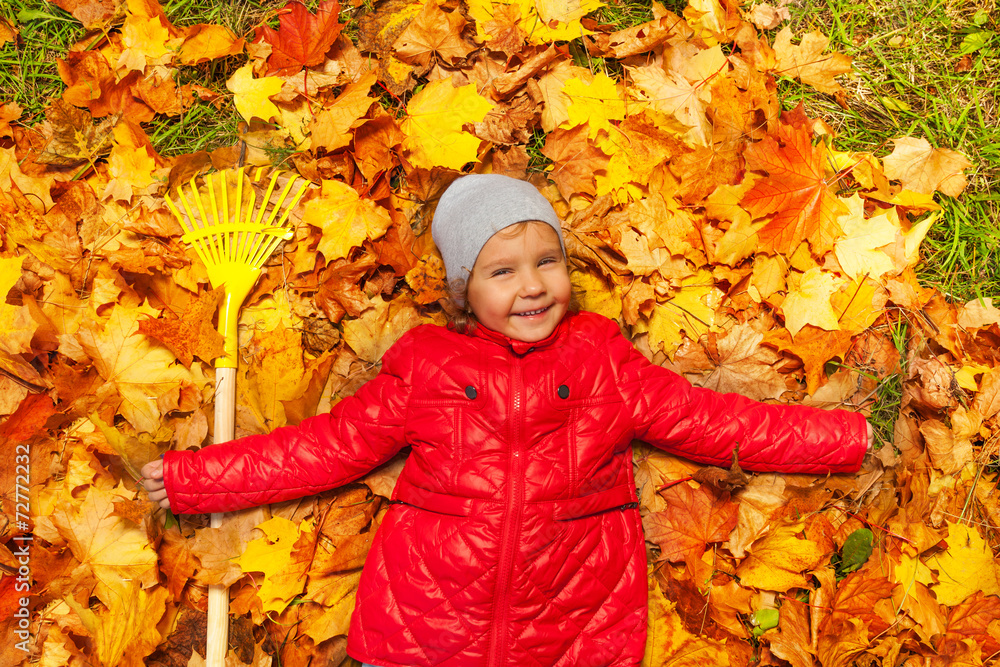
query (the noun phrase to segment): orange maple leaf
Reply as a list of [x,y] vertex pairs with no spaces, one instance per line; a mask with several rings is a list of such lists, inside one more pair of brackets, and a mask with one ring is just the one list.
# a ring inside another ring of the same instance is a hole
[[773,214],[772,218],[757,232],[761,243],[789,256],[803,240],[808,240],[814,254],[821,256],[830,250],[834,241],[843,232],[836,218],[849,212],[846,206],[828,186],[824,169],[825,149],[823,145],[813,146],[811,132],[802,125],[792,126],[781,122],[776,129],[776,136],[768,135],[761,141],[747,147],[744,153],[748,169],[766,173],[766,178],[761,179],[744,196],[741,203],[755,219]]
[[738,505],[729,501],[728,494],[716,495],[703,486],[693,488],[687,484],[679,484],[668,488],[661,494],[666,501],[666,507],[662,512],[650,513],[643,521],[647,539],[659,545],[661,550],[661,558],[673,562],[683,560],[692,555],[696,558],[700,557],[708,543],[724,541],[736,524]]

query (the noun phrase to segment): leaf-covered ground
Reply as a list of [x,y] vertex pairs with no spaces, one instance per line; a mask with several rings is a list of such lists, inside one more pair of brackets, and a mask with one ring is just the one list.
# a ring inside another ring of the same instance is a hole
[[[347,665],[345,633],[370,534],[377,528],[402,459],[335,493],[230,515],[218,530],[201,517],[164,517],[135,490],[136,469],[166,449],[206,446],[213,435],[213,359],[223,352],[212,322],[220,298],[163,200],[166,192],[204,173],[239,165],[281,167],[312,183],[290,220],[295,236],[275,254],[242,312],[237,434],[260,433],[322,411],[373,375],[387,346],[421,321],[442,323],[443,269],[427,232],[435,201],[461,172],[490,171],[531,179],[562,214],[575,285],[584,307],[617,319],[641,351],[700,385],[766,400],[892,413],[879,433],[881,448],[857,476],[815,477],[704,469],[636,443],[635,464],[651,564],[647,665],[981,665],[1000,656],[1000,574],[994,554],[1000,510],[994,491],[1000,405],[1000,312],[989,299],[958,303],[915,279],[923,238],[938,220],[940,197],[963,192],[968,159],[917,136],[897,138],[886,156],[840,150],[829,125],[799,109],[782,113],[775,78],[792,77],[848,107],[852,99],[837,80],[852,67],[819,33],[764,32],[782,24],[779,8],[693,0],[680,16],[654,4],[650,21],[618,31],[600,23],[597,0],[553,4],[529,0],[391,1],[344,11],[332,0],[308,9],[293,3],[242,37],[219,25],[175,26],[155,0],[56,0],[87,34],[57,57],[60,92],[29,117],[14,102],[0,105],[0,393],[0,503],[0,629],[13,647],[24,595],[31,620],[25,650],[5,648],[0,665],[203,665],[207,585],[230,585],[232,665]],[[239,142],[193,153],[161,156],[146,131],[231,105],[241,117]],[[226,62],[228,95],[198,83],[199,72]],[[886,378],[900,377],[898,407],[880,399]],[[0,22],[0,43],[18,39],[22,25]]]

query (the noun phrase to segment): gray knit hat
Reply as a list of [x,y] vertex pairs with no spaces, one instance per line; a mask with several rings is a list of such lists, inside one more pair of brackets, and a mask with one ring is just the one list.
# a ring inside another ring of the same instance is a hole
[[434,215],[431,229],[433,239],[443,258],[449,284],[467,280],[481,249],[494,234],[518,222],[537,221],[546,223],[556,231],[565,257],[566,251],[561,232],[560,221],[550,202],[531,184],[525,181],[498,174],[471,174],[456,179],[441,196]]

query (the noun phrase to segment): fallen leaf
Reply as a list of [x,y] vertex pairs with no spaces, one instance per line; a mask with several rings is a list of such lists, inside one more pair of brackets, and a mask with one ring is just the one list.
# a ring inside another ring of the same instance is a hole
[[750,546],[749,554],[737,568],[737,574],[744,585],[759,589],[783,592],[793,588],[806,588],[807,582],[804,573],[818,566],[826,554],[822,552],[816,543],[800,536],[804,524],[800,522],[780,524]]
[[309,201],[304,208],[303,221],[324,231],[317,249],[329,263],[348,256],[352,248],[360,247],[365,240],[378,238],[384,234],[392,222],[388,212],[369,199],[361,198],[357,191],[340,181],[323,180],[320,196]]
[[418,312],[411,301],[398,298],[386,301],[380,296],[372,300],[373,308],[363,313],[359,318],[344,323],[344,339],[361,358],[372,363],[378,362],[386,350],[404,333],[421,322]]
[[697,384],[721,393],[738,393],[758,401],[766,399],[778,399],[787,389],[785,376],[775,370],[774,366],[780,359],[779,355],[769,348],[761,346],[764,336],[747,324],[733,326],[718,342],[718,364],[712,372]]
[[477,151],[481,142],[478,137],[461,129],[465,123],[481,122],[493,105],[476,93],[474,84],[454,87],[450,78],[431,82],[412,97],[407,105],[407,116],[401,127],[404,136],[403,146],[408,152],[410,161],[416,166],[429,169],[437,166],[460,170],[466,163],[478,160]]
[[216,358],[224,355],[224,338],[211,323],[224,294],[221,289],[204,292],[191,307],[176,319],[161,319],[147,318],[138,320],[138,332],[162,342],[185,366],[189,368],[195,356],[206,362],[211,362]]
[[268,66],[267,75],[289,76],[298,72],[303,68],[321,64],[345,25],[338,23],[340,8],[339,0],[323,0],[316,9],[316,14],[311,13],[304,4],[296,1],[289,2],[278,14],[279,26],[277,30],[265,25],[258,27],[255,41],[263,41],[271,46],[271,53],[267,60]]
[[255,117],[265,121],[281,116],[281,110],[268,98],[279,93],[282,87],[282,80],[277,77],[269,76],[254,78],[252,65],[248,63],[234,72],[232,76],[226,82],[227,89],[234,93],[234,102],[239,113],[249,123]]
[[831,304],[831,297],[841,284],[841,280],[834,275],[817,268],[811,268],[794,282],[790,279],[789,291],[782,305],[782,311],[785,317],[785,325],[794,339],[806,324],[829,331],[835,331],[841,328],[838,315]]
[[931,588],[941,604],[952,606],[960,604],[978,590],[985,595],[997,595],[1000,591],[1000,574],[993,551],[974,526],[948,521],[947,551],[927,558],[927,565],[937,572],[938,583]]
[[737,506],[729,501],[728,494],[717,495],[702,484],[694,488],[686,484],[676,484],[660,492],[667,504],[662,511],[648,514],[642,520],[647,539],[660,547],[660,558],[675,562],[700,557],[710,543],[723,541],[735,525]]
[[745,153],[747,168],[766,173],[742,199],[741,204],[754,218],[772,215],[770,219],[757,233],[762,245],[789,256],[803,240],[807,240],[814,254],[818,256],[826,253],[843,231],[837,220],[848,212],[848,208],[832,191],[826,181],[824,146],[811,144],[811,133],[805,129],[779,123],[776,136],[766,135],[762,141],[747,146]]
[[967,181],[963,171],[972,168],[972,164],[964,155],[952,150],[932,147],[925,138],[902,137],[893,140],[894,144],[893,152],[883,159],[886,177],[892,180],[899,180],[906,189],[925,194],[932,194],[936,190],[952,197],[956,197],[965,189]]
[[281,517],[276,516],[256,527],[264,533],[264,537],[251,541],[235,560],[245,573],[263,572],[263,581],[257,588],[257,593],[263,604],[263,612],[281,613],[296,595],[303,591],[305,570],[308,565],[308,554],[304,561],[297,540],[314,532],[311,521],[304,521],[298,524]]
[[848,56],[838,53],[824,53],[829,43],[829,38],[816,31],[806,34],[802,39],[800,45],[796,46],[791,43],[792,33],[791,28],[785,27],[776,35],[773,47],[776,55],[778,72],[812,86],[821,92],[833,94],[844,92],[842,88],[834,78],[852,71],[852,59]]

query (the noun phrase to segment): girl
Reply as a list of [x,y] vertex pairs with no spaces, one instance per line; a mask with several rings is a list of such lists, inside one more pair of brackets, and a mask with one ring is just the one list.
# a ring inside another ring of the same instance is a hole
[[639,664],[644,652],[647,601],[646,557],[629,446],[635,437],[707,465],[728,466],[737,445],[740,465],[749,470],[822,473],[857,471],[869,442],[866,419],[856,413],[757,403],[741,396],[694,388],[683,378],[647,361],[620,332],[617,324],[600,316],[570,309],[571,291],[559,221],[550,203],[529,183],[497,175],[471,175],[457,179],[441,197],[431,228],[450,281],[466,288],[457,301],[467,315],[456,327],[420,326],[405,334],[384,356],[380,374],[328,413],[273,432],[195,451],[174,451],[142,468],[151,499],[179,513],[226,511],[313,494],[356,480],[406,446],[413,447],[365,564],[349,633],[348,654],[381,667],[504,665],[622,666]]

